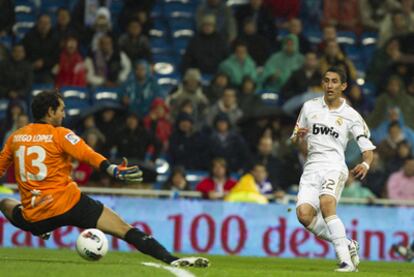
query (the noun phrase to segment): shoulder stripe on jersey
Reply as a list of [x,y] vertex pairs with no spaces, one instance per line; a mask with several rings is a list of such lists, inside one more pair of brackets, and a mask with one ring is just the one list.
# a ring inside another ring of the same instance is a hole
[[356,140],[357,140],[362,137],[368,138],[367,137],[367,136],[363,134],[362,135],[358,135],[356,138]]

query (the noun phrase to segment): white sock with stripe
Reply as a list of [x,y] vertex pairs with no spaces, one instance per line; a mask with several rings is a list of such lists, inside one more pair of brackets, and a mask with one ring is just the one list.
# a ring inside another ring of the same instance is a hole
[[314,234],[319,238],[327,241],[332,242],[332,236],[326,223],[322,216],[321,212],[319,211],[310,224],[306,228]]
[[325,221],[331,234],[332,242],[338,257],[341,263],[344,262],[352,266],[353,264],[350,255],[348,247],[349,241],[346,237],[346,233],[345,226],[337,215],[333,215],[326,218],[325,217]]

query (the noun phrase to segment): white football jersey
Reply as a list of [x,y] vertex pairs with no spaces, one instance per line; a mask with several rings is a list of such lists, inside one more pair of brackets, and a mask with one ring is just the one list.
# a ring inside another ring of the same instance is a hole
[[305,169],[335,168],[347,168],[345,162],[345,151],[347,144],[350,139],[355,139],[357,142],[361,151],[373,150],[376,148],[369,139],[370,135],[369,129],[360,114],[347,104],[345,99],[339,108],[334,110],[330,110],[324,100],[324,97],[319,97],[305,102],[300,113],[292,136],[296,136],[297,128],[308,128],[308,132],[305,138],[307,142],[308,153],[305,165]]

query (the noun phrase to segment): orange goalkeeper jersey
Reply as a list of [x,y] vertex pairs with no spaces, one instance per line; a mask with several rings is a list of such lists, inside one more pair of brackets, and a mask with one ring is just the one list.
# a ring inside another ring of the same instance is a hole
[[34,123],[26,126],[14,132],[8,139],[0,155],[0,177],[4,174],[12,162],[14,163],[16,179],[18,183],[19,190],[23,207],[23,215],[25,219],[31,222],[35,222],[63,214],[74,206],[80,200],[80,191],[77,185],[70,176],[72,168],[71,162],[72,158],[89,164],[98,169],[100,163],[106,159],[93,150],[80,138],[70,130],[62,127],[55,127],[49,124],[39,123]]

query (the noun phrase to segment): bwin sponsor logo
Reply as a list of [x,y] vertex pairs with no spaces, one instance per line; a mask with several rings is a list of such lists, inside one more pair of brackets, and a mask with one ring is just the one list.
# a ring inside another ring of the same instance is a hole
[[324,125],[313,124],[312,131],[313,134],[316,135],[320,134],[325,135],[330,135],[334,137],[334,138],[338,138],[339,136],[338,132],[335,131],[333,127],[324,126]]

